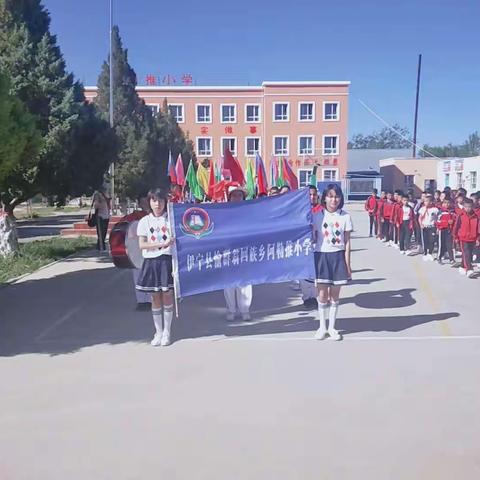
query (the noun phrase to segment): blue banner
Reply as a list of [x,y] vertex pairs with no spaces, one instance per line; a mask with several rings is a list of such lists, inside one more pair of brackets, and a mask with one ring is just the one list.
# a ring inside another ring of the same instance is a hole
[[181,297],[237,286],[281,282],[297,279],[314,278],[314,267],[311,210],[308,187],[281,195],[239,202],[190,204],[170,204],[170,218],[173,225],[176,244],[174,251],[176,268],[176,296]]

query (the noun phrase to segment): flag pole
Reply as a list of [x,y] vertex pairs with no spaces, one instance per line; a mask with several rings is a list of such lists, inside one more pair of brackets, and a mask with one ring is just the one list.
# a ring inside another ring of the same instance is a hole
[[174,219],[173,206],[171,202],[168,202],[167,211],[170,230],[170,234],[175,238],[174,244],[172,246],[172,274],[174,282],[174,293],[175,309],[175,313],[177,320],[179,317],[178,300],[178,296],[180,292],[180,288],[178,274],[178,263],[176,243],[174,223]]

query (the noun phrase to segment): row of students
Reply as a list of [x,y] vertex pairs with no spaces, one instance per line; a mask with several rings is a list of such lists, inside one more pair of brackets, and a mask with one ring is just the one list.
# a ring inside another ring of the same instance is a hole
[[478,249],[480,238],[480,192],[473,194],[471,199],[466,197],[466,192],[460,190],[454,193],[447,189],[443,192],[437,191],[432,195],[424,191],[419,202],[414,198],[412,191],[405,195],[400,191],[390,192],[382,191],[379,198],[375,189],[365,203],[365,209],[369,215],[370,225],[369,235],[373,236],[374,227],[377,238],[388,245],[398,248],[402,254],[411,255],[415,253],[411,247],[414,236],[419,252],[423,254],[423,261],[434,261],[434,251],[437,246],[437,259],[439,263],[444,263],[447,255],[451,264],[455,264],[454,245],[462,254],[462,263],[459,272],[470,277],[474,277],[473,262],[474,253],[480,260],[480,253]]
[[[319,204],[316,189],[311,188],[313,223],[314,256],[316,279],[311,281],[316,287],[316,296],[318,300],[318,311],[319,327],[315,334],[315,339],[322,340],[328,336],[334,340],[341,340],[342,336],[335,327],[338,310],[341,287],[351,279],[350,253],[350,234],[353,229],[351,217],[343,208],[344,200],[343,193],[338,185],[331,184],[324,190]],[[173,319],[173,294],[172,257],[171,247],[175,240],[166,215],[168,196],[162,189],[154,189],[149,192],[147,197],[150,213],[139,220],[137,230],[139,244],[144,260],[136,281],[137,290],[151,295],[151,308],[155,332],[151,346],[168,346],[171,342],[171,331]],[[243,287],[226,288],[224,292],[227,306],[227,319],[232,321],[239,312],[243,320],[250,320],[249,311],[252,299],[252,285]],[[246,192],[240,187],[230,187],[227,200],[234,202],[246,200]]]

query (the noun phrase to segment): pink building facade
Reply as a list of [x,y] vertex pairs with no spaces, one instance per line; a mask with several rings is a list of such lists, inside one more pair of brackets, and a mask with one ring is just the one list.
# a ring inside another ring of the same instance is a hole
[[[306,185],[313,166],[318,165],[316,178],[320,181],[341,181],[345,176],[347,168],[348,100],[350,81],[314,81],[310,82],[263,82],[261,86],[139,86],[136,91],[154,113],[158,111],[166,98],[172,114],[194,144],[198,159],[221,157],[227,146],[245,167],[245,158],[254,156],[259,151],[269,170],[272,157],[285,157],[297,174],[301,186]],[[85,94],[88,100],[93,100],[96,94],[96,87],[85,87]]]

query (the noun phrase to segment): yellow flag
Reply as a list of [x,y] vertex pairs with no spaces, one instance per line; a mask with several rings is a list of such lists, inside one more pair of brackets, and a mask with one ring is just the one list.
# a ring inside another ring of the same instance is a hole
[[208,171],[202,164],[201,162],[198,163],[197,172],[197,179],[199,184],[205,193],[208,193],[209,180],[209,176]]

